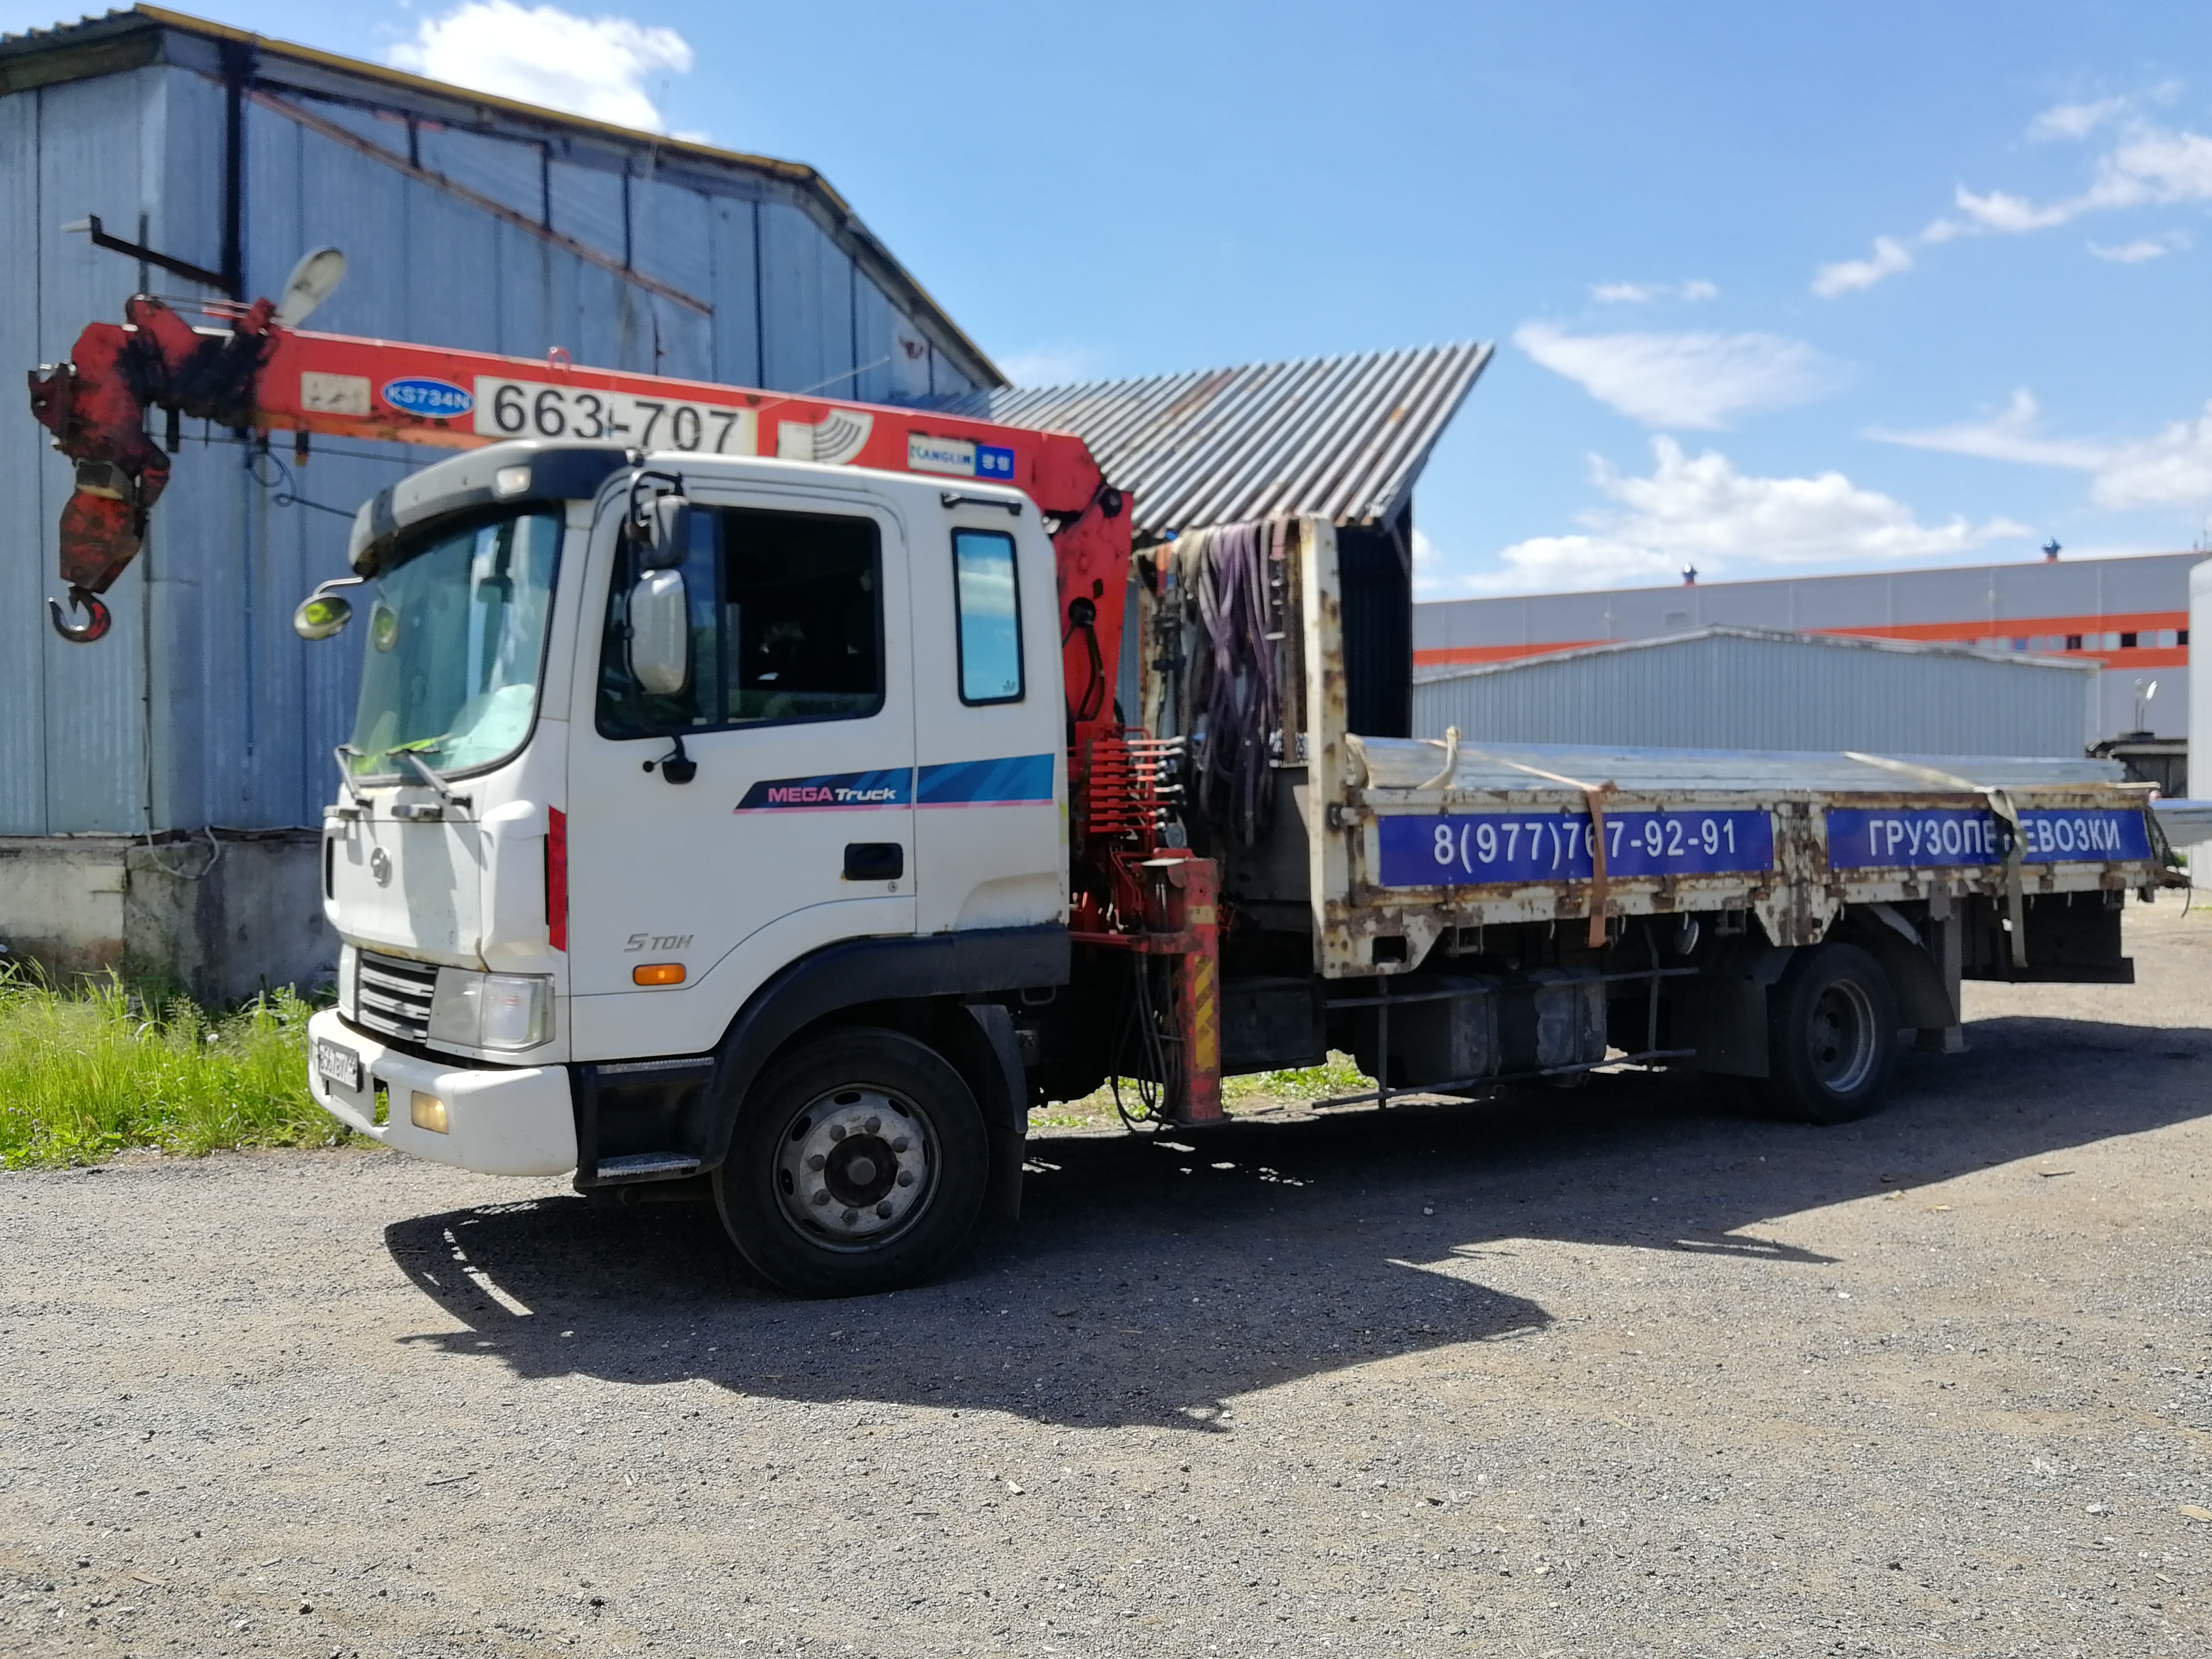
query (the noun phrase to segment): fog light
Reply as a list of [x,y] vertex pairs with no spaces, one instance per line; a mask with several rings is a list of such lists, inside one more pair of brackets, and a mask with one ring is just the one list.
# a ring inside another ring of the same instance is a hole
[[507,465],[496,470],[493,483],[494,493],[500,497],[510,497],[527,492],[531,484],[532,473],[529,465]]
[[678,986],[684,981],[686,971],[682,963],[641,964],[633,969],[633,982],[642,987]]
[[429,1132],[444,1134],[449,1132],[447,1107],[441,1098],[418,1091],[410,1091],[410,1120],[415,1127]]

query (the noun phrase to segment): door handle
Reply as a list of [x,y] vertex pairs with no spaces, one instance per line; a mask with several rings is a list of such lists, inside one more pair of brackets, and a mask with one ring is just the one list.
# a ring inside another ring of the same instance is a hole
[[903,877],[904,849],[901,843],[848,843],[844,848],[843,879],[850,881],[892,881]]

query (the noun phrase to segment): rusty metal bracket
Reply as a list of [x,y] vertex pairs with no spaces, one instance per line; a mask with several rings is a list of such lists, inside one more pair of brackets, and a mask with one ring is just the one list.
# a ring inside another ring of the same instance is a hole
[[64,233],[86,234],[94,246],[107,250],[216,289],[235,300],[239,296],[229,279],[222,274],[160,252],[143,244],[129,241],[105,231],[100,216],[89,216],[61,227]]

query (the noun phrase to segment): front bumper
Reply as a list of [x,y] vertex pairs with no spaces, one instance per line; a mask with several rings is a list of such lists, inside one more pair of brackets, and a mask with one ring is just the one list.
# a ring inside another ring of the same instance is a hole
[[[325,1010],[310,1018],[309,1086],[317,1104],[349,1128],[414,1156],[483,1173],[525,1176],[556,1176],[574,1169],[577,1160],[574,1119],[567,1072],[563,1067],[478,1068],[422,1059],[385,1045],[346,1024],[335,1011]],[[321,1039],[354,1051],[361,1059],[361,1087],[351,1091],[323,1077],[314,1064],[313,1043]],[[449,1128],[442,1133],[422,1128],[410,1121],[410,1097],[418,1091],[445,1103]],[[375,1122],[376,1090],[381,1084],[389,1101],[386,1123]]]

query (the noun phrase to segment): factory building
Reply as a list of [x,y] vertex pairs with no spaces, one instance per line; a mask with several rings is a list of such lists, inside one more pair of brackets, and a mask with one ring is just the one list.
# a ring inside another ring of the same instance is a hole
[[359,653],[307,646],[289,629],[291,610],[318,580],[341,574],[354,507],[427,459],[419,448],[360,442],[318,443],[307,465],[191,422],[143,552],[109,594],[114,630],[96,647],[66,644],[48,628],[58,514],[73,480],[21,401],[24,371],[67,356],[85,324],[120,320],[127,295],[147,290],[193,302],[276,295],[304,251],[333,244],[347,255],[348,274],[313,328],[716,381],[932,407],[1005,385],[995,368],[813,169],[561,115],[146,7],[0,41],[0,349],[17,400],[0,427],[0,653],[10,684],[0,704],[0,945],[64,968],[150,957],[222,995],[253,986],[202,974],[192,956],[216,949],[275,978],[308,978],[330,944],[316,904],[313,830],[334,786],[331,749],[351,724]]
[[[0,359],[24,368],[67,357],[87,323],[119,320],[128,295],[150,290],[193,304],[277,294],[303,252],[333,244],[348,256],[347,276],[311,328],[899,405],[1079,431],[1136,503],[1140,539],[1284,514],[1323,513],[1340,527],[1351,696],[1374,732],[1407,730],[1412,670],[1410,547],[1413,480],[1491,354],[1474,343],[1018,392],[811,168],[603,125],[146,8],[0,40],[0,265],[21,302],[0,319]],[[317,439],[307,458],[191,422],[143,552],[109,594],[114,629],[98,646],[66,644],[48,628],[58,514],[73,479],[27,410],[0,422],[0,659],[15,668],[15,695],[0,700],[0,960],[33,958],[63,972],[131,963],[219,1000],[326,975],[337,949],[321,917],[316,824],[337,784],[331,750],[351,726],[360,653],[305,644],[289,626],[293,606],[319,580],[341,574],[353,509],[430,457],[411,447]]]
[[2079,756],[2089,735],[2099,670],[2087,659],[1851,636],[1709,627],[1679,635],[1575,649],[1421,675],[1413,686],[1414,736],[1440,738],[1456,726],[1463,742],[1772,750],[1853,750],[1893,756]]
[[[1680,634],[1713,626],[1955,644],[1979,650],[2093,665],[2097,671],[2090,742],[2148,731],[2176,750],[2189,732],[2189,571],[2208,556],[2197,552],[1833,575],[1431,602],[1415,607],[1415,673],[1427,675],[1583,647]],[[1970,752],[2002,752],[1978,744]]]

